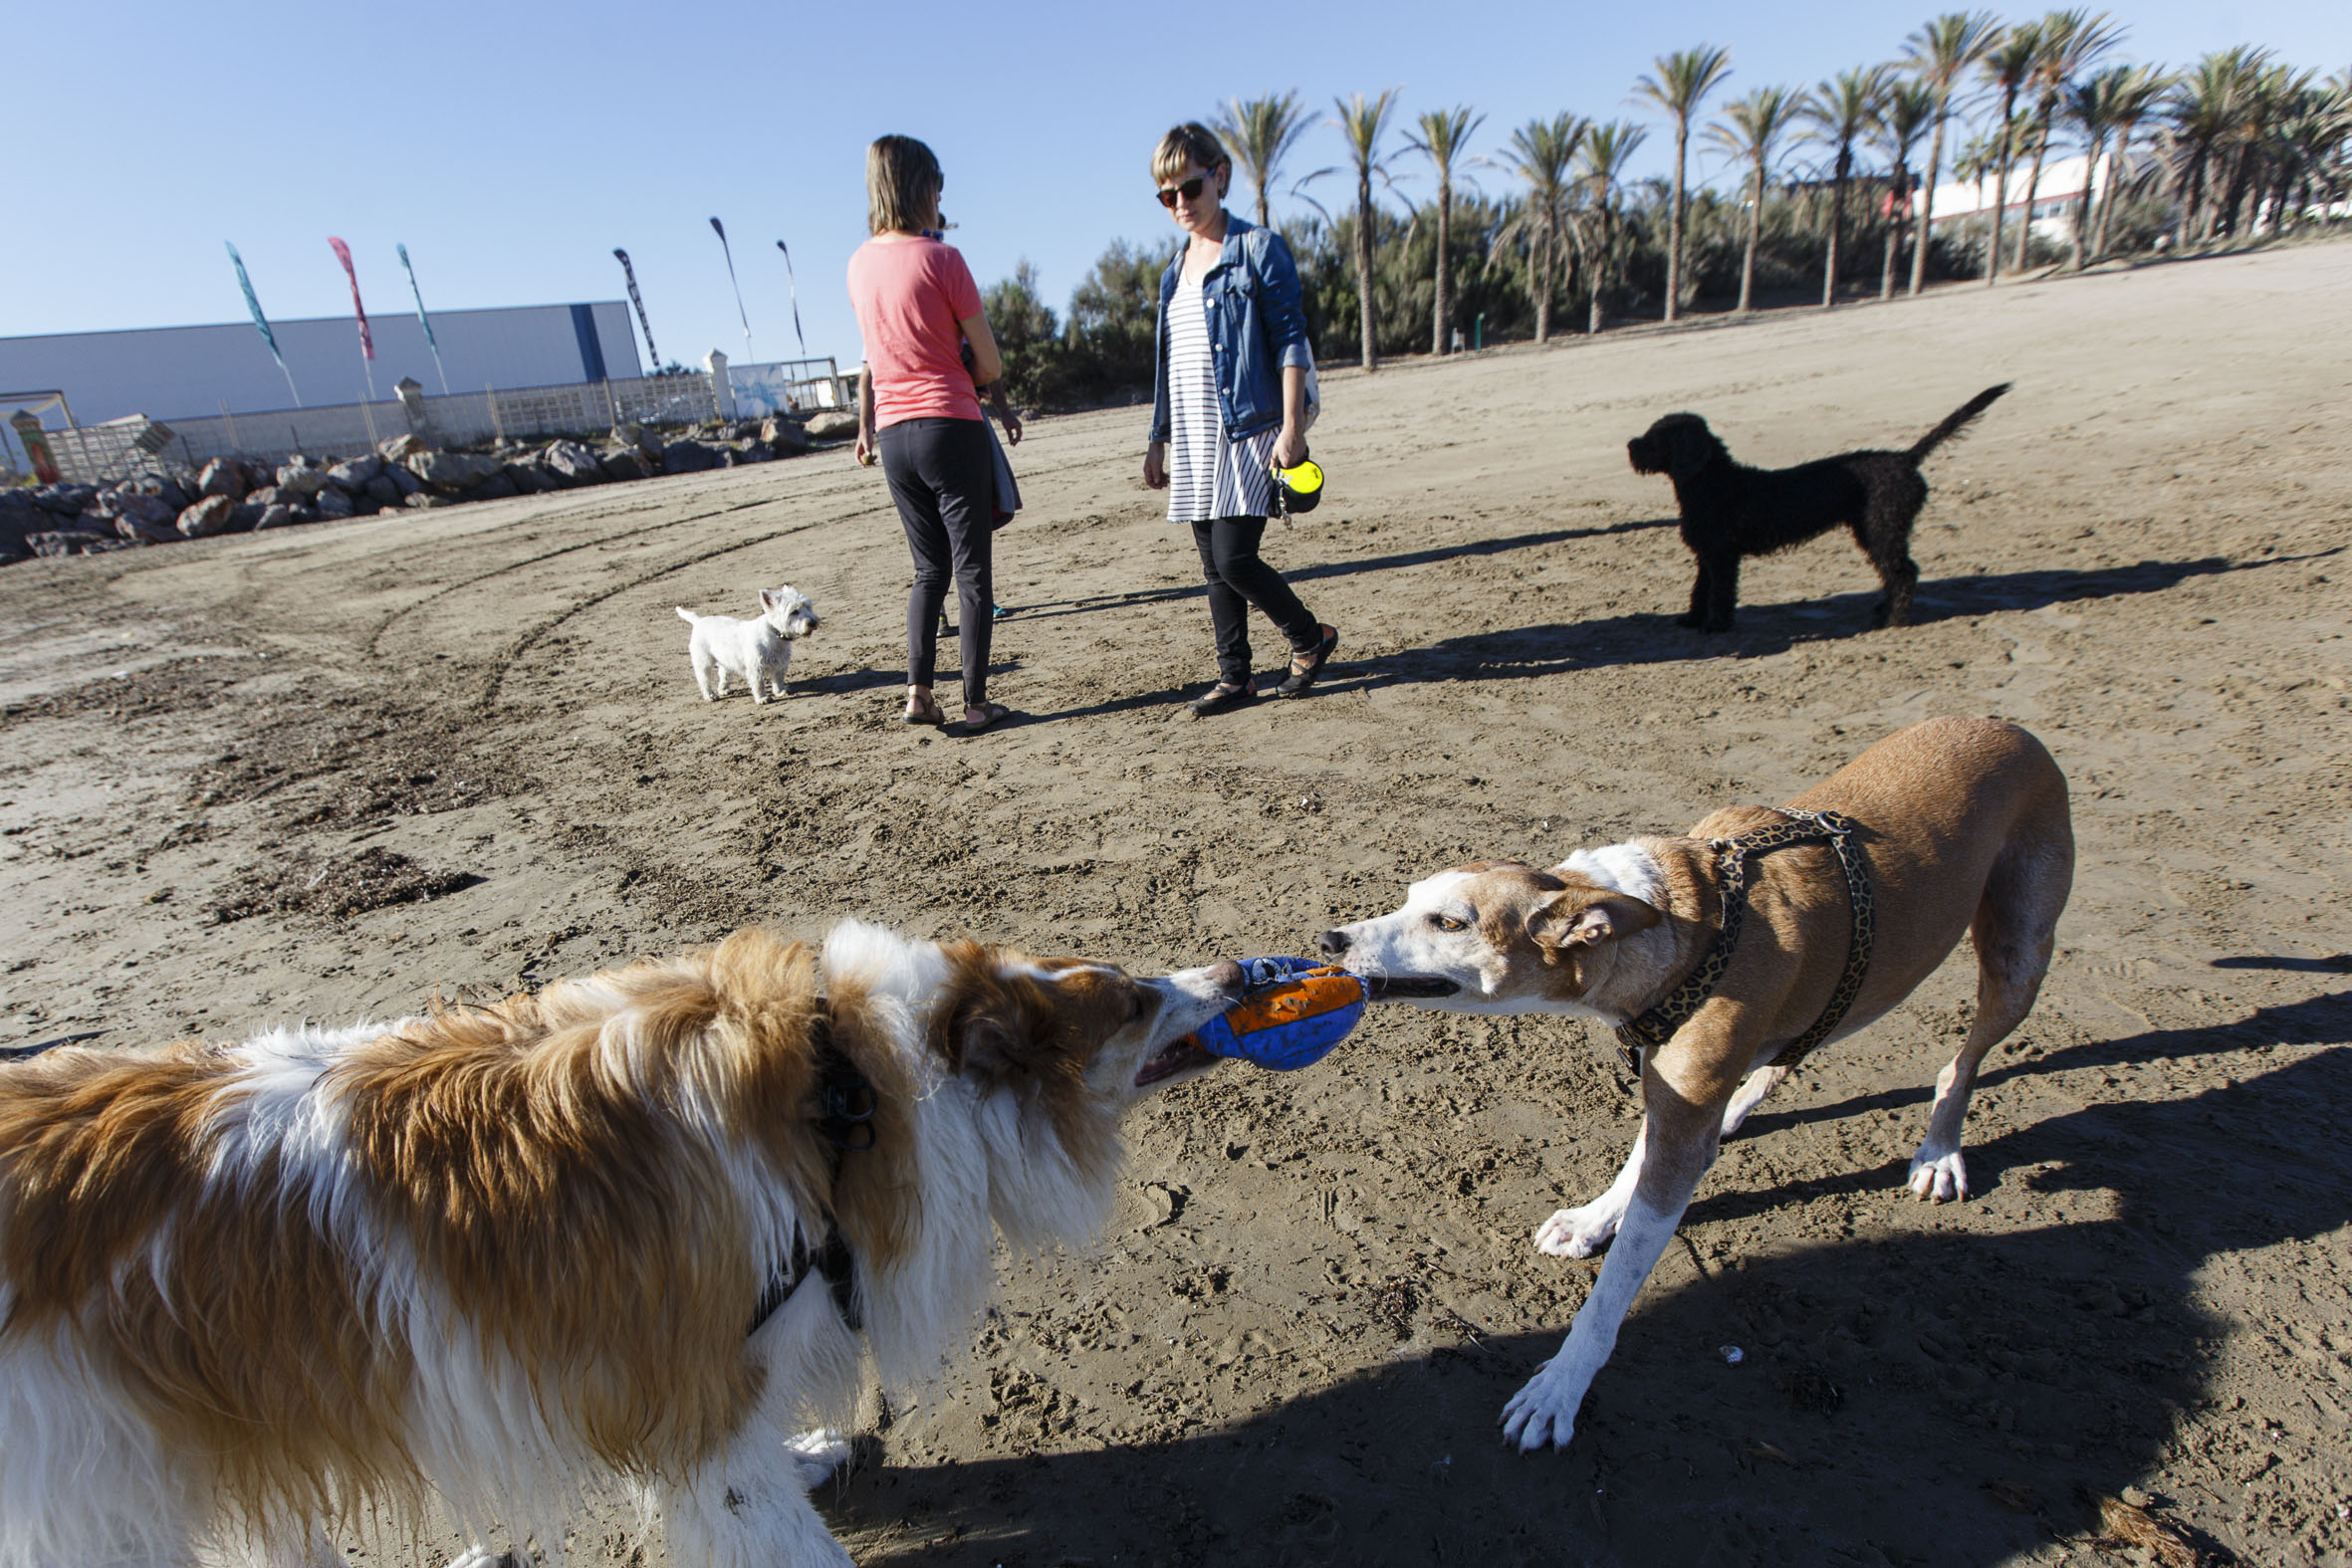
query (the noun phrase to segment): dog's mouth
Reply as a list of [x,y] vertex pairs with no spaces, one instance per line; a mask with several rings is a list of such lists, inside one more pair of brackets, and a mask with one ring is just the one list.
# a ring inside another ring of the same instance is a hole
[[1164,1046],[1142,1063],[1133,1081],[1136,1088],[1148,1087],[1185,1072],[1215,1064],[1219,1059],[1202,1045],[1194,1034],[1188,1033]]
[[1433,976],[1362,976],[1367,1001],[1378,1002],[1383,1001],[1444,998],[1457,995],[1463,988],[1454,980]]

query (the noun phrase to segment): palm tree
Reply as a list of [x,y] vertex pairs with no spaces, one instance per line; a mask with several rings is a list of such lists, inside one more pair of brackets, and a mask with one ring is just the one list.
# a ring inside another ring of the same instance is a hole
[[2049,12],[2038,25],[2041,49],[2034,77],[2038,88],[2036,148],[2023,199],[2024,215],[2019,232],[2012,269],[2023,271],[2032,224],[2032,211],[2055,114],[2070,83],[2120,42],[2122,30],[2103,13],[2070,10]]
[[1718,120],[1707,127],[1707,140],[1751,165],[1753,176],[1748,231],[1738,311],[1745,313],[1752,309],[1755,266],[1761,231],[1761,215],[1771,167],[1783,139],[1794,126],[1804,101],[1802,95],[1777,87],[1761,88],[1727,106]]
[[2155,67],[2137,66],[2124,68],[2125,77],[2116,89],[2111,110],[2117,148],[2110,162],[2108,179],[2099,200],[2092,254],[2102,256],[2107,252],[2110,220],[2119,187],[2130,172],[2130,140],[2139,123],[2154,113],[2171,85],[2171,77]]
[[1999,23],[1990,11],[1946,13],[1923,26],[1908,39],[1905,64],[1934,96],[1935,112],[1929,164],[1923,186],[1923,200],[1918,211],[1909,293],[1916,295],[1923,291],[1932,221],[1934,191],[1943,167],[1944,141],[1953,94],[1961,77],[1981,60],[1999,37]]
[[1910,156],[1937,113],[1936,96],[1929,86],[1917,79],[1889,82],[1873,121],[1890,158],[1885,247],[1882,265],[1881,301],[1891,299],[1904,224],[1902,219],[1911,198]]
[[1809,138],[1833,146],[1832,213],[1827,242],[1823,307],[1833,307],[1839,269],[1846,184],[1852,169],[1854,144],[1875,121],[1892,74],[1888,66],[1849,69],[1818,85],[1805,101],[1800,112],[1813,123]]
[[1467,107],[1425,112],[1418,118],[1419,135],[1407,137],[1406,146],[1431,160],[1437,175],[1438,228],[1434,280],[1433,325],[1433,353],[1443,355],[1447,350],[1451,312],[1451,241],[1454,168],[1469,138],[1486,117]]
[[1359,289],[1360,364],[1367,371],[1377,370],[1373,290],[1373,224],[1372,183],[1375,176],[1387,178],[1379,143],[1400,91],[1392,87],[1369,101],[1359,92],[1348,101],[1334,101],[1338,112],[1332,122],[1342,131],[1357,180],[1357,222],[1354,248]]
[[2216,164],[2226,159],[2247,112],[2247,102],[2269,58],[2267,51],[2238,46],[2207,55],[2173,86],[2169,106],[2172,123],[2168,140],[2168,156],[2183,241],[2210,239],[2218,229],[2225,203],[2209,199]]
[[1692,119],[1702,101],[1731,75],[1729,51],[1707,44],[1663,56],[1655,60],[1656,75],[1645,75],[1636,83],[1635,96],[1649,101],[1671,116],[1675,126],[1675,160],[1669,224],[1667,283],[1663,318],[1670,323],[1678,319],[1683,264],[1687,149]]
[[1624,166],[1646,135],[1646,130],[1629,121],[1613,121],[1592,125],[1583,139],[1581,181],[1589,188],[1598,219],[1598,238],[1588,276],[1590,287],[1588,333],[1597,334],[1603,329],[1603,293],[1613,280],[1613,252],[1615,204]]
[[1248,174],[1255,188],[1258,226],[1272,228],[1270,202],[1283,162],[1312,124],[1296,91],[1250,100],[1231,99],[1214,127],[1232,157]]
[[2042,51],[2040,29],[2036,24],[2020,24],[2011,28],[1982,59],[1981,72],[1999,95],[1997,192],[1986,272],[1987,285],[1997,282],[2005,216],[2008,175],[2015,151],[2016,99],[2040,62]]
[[1566,112],[1549,120],[1535,119],[1515,131],[1499,161],[1526,181],[1529,191],[1515,213],[1496,231],[1489,257],[1516,245],[1528,253],[1530,296],[1535,310],[1535,341],[1540,344],[1547,339],[1555,269],[1572,193],[1567,171],[1589,129],[1589,121]]

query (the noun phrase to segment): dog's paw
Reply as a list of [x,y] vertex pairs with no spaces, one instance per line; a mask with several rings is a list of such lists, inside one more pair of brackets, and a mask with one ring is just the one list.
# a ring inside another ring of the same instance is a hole
[[784,1443],[787,1457],[794,1466],[797,1478],[804,1489],[813,1489],[826,1481],[838,1467],[849,1459],[853,1446],[848,1438],[834,1429],[819,1428],[792,1437]]
[[1910,1164],[1909,1188],[1917,1198],[1934,1203],[1966,1200],[1969,1196],[1968,1179],[1962,1154],[1958,1149],[1936,1156],[1924,1146]]
[[1552,1374],[1548,1361],[1506,1405],[1502,1420],[1504,1439],[1528,1454],[1546,1447],[1565,1448],[1573,1437],[1576,1409]]
[[1593,1255],[1613,1237],[1622,1219],[1623,1208],[1604,1198],[1582,1208],[1556,1211],[1534,1232],[1533,1244],[1537,1251],[1554,1256],[1581,1258]]

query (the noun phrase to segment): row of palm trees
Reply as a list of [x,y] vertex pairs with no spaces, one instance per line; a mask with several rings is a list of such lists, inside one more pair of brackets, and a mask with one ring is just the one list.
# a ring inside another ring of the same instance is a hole
[[[1707,103],[1733,74],[1730,51],[1708,44],[1659,56],[1632,96],[1663,114],[1675,138],[1671,183],[1666,191],[1664,319],[1678,320],[1694,293],[1685,265],[1692,137],[1741,168],[1748,220],[1737,310],[1753,310],[1765,197],[1800,145],[1820,149],[1810,172],[1828,194],[1822,305],[1832,306],[1852,260],[1844,254],[1849,196],[1857,181],[1885,181],[1879,295],[1895,294],[1901,249],[1910,240],[1909,293],[1926,287],[1935,190],[1958,124],[1954,174],[1994,184],[1984,278],[2027,266],[2034,206],[2050,153],[2071,143],[2105,179],[2084,178],[2072,212],[2072,266],[2107,253],[2118,199],[2169,199],[2182,243],[2244,233],[2340,198],[2352,181],[2352,72],[2324,83],[2250,47],[2211,54],[2184,74],[2114,61],[2124,30],[2105,13],[2070,8],[2011,25],[1985,11],[1941,14],[1909,35],[1901,60],[1843,71],[1809,88],[1759,87],[1702,120]],[[1505,169],[1522,187],[1505,220],[1492,230],[1489,261],[1508,249],[1523,263],[1538,342],[1549,336],[1555,292],[1581,269],[1589,300],[1587,331],[1603,330],[1605,301],[1626,265],[1626,167],[1649,131],[1634,120],[1595,121],[1569,112],[1529,120],[1491,154],[1470,151],[1485,115],[1463,105],[1423,112],[1403,135],[1400,152],[1425,160],[1436,185],[1432,351],[1448,352],[1453,325],[1453,232],[1457,187],[1473,166]],[[1401,93],[1338,100],[1327,122],[1339,129],[1353,183],[1352,235],[1361,364],[1374,369],[1375,187],[1396,177],[1389,141]],[[1329,219],[1307,188],[1336,169],[1319,169],[1285,184],[1287,166],[1317,119],[1295,92],[1230,102],[1216,128],[1255,189],[1258,221],[1271,226],[1277,197],[1304,202]],[[2021,175],[2023,218],[2008,236],[2010,199]]]

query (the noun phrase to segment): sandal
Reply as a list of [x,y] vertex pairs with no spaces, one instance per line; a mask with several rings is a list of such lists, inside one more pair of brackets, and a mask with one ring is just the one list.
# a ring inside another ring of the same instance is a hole
[[1222,681],[1188,705],[1195,719],[1211,717],[1253,703],[1258,696],[1253,678],[1238,685]]
[[1287,678],[1275,690],[1273,695],[1286,698],[1301,694],[1313,685],[1336,645],[1337,635],[1335,628],[1327,625],[1318,625],[1319,639],[1313,650],[1294,653]]
[[944,726],[947,721],[935,697],[927,692],[921,693],[919,697],[910,692],[906,708],[901,717],[901,723],[912,726]]
[[[953,727],[955,733],[966,736],[979,735],[1003,721],[1015,717],[1014,711],[997,703],[984,701],[978,705],[966,704],[966,718],[958,725]],[[981,716],[977,719],[969,717],[976,709]]]

